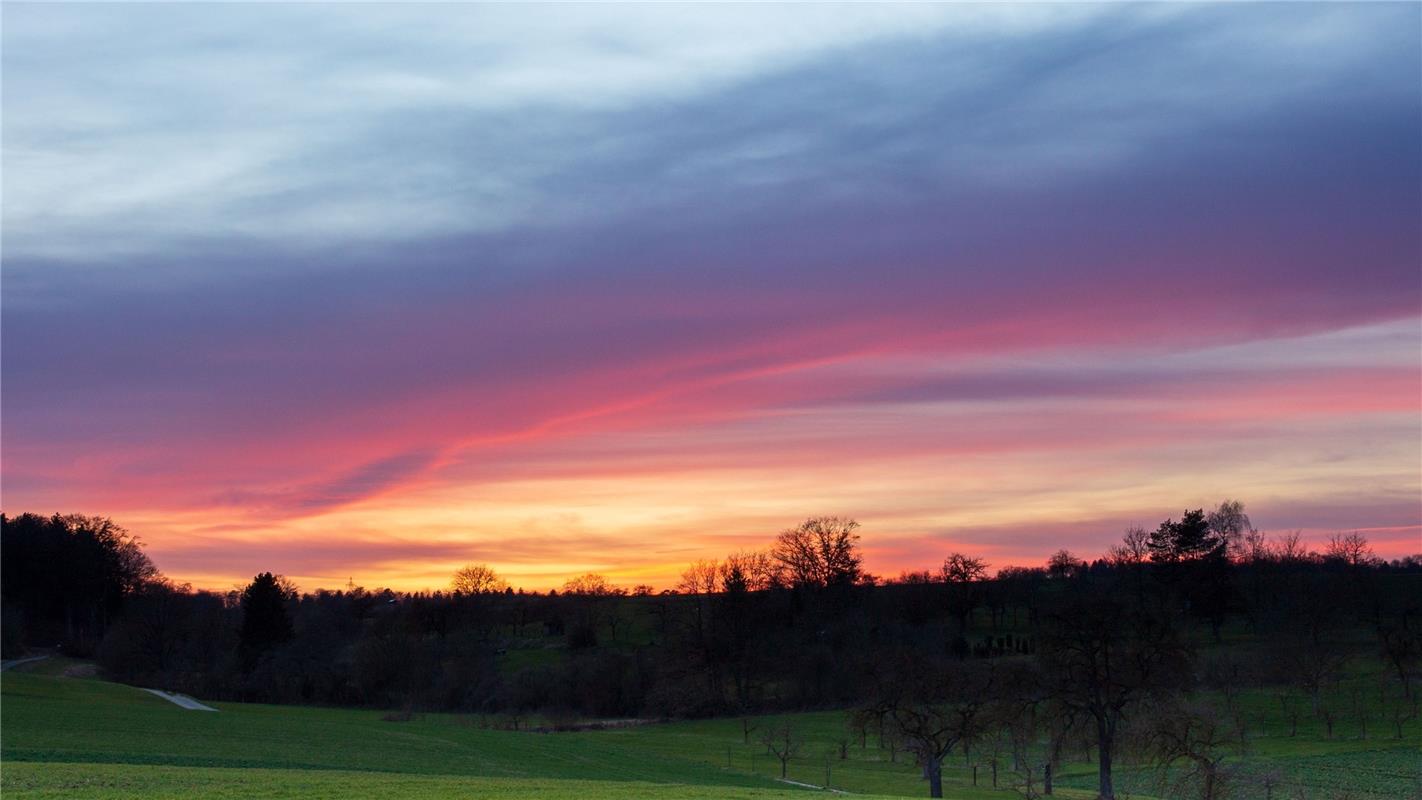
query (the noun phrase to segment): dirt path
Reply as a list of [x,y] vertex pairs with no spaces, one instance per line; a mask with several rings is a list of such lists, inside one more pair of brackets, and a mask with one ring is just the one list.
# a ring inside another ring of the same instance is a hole
[[188,696],[155,689],[148,689],[146,688],[142,690],[166,700],[185,709],[191,710],[215,712],[219,710],[205,705]]
[[[784,778],[775,778],[776,781],[787,784],[805,788],[820,790],[825,790],[826,787],[814,784],[802,782]],[[827,790],[832,793],[848,795],[852,793],[843,790],[831,788]]]
[[8,670],[13,667],[42,660],[48,658],[47,654],[25,658],[0,661],[0,671]]

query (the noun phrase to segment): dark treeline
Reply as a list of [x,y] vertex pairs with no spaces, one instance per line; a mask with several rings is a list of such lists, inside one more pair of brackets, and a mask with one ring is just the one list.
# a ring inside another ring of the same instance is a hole
[[[1335,690],[1351,658],[1382,665],[1377,691],[1395,711],[1397,730],[1417,712],[1422,661],[1422,558],[1381,561],[1359,534],[1335,536],[1321,554],[1305,549],[1296,534],[1269,538],[1252,528],[1241,504],[1225,503],[1212,511],[1190,511],[1151,530],[1132,529],[1105,555],[1090,562],[1061,550],[1042,566],[997,569],[965,553],[944,554],[941,566],[884,580],[863,573],[854,521],[819,517],[780,534],[768,548],[690,564],[676,591],[620,590],[594,574],[573,579],[559,593],[515,593],[487,566],[461,569],[450,592],[298,591],[277,574],[260,574],[245,589],[224,594],[177,587],[157,574],[132,537],[109,521],[77,516],[1,518],[6,657],[28,644],[94,656],[114,678],[215,699],[497,713],[516,727],[526,715],[606,718],[725,715],[750,716],[784,709],[851,708],[860,732],[913,757],[935,791],[942,762],[951,752],[990,749],[995,781],[998,765],[1028,781],[1045,779],[1028,751],[1046,740],[1048,764],[1065,752],[1091,751],[1100,768],[1101,796],[1112,797],[1112,768],[1123,741],[1194,769],[1208,782],[1217,749],[1241,733],[1229,698],[1242,686],[1275,687],[1288,714],[1328,720],[1347,713]],[[1198,704],[1200,688],[1224,695],[1225,707]],[[789,729],[774,732],[786,751],[794,749]]]

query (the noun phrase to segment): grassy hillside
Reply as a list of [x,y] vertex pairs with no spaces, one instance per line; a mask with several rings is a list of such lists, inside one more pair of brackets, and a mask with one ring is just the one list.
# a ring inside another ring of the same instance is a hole
[[[53,661],[27,665],[0,678],[4,768],[0,775],[5,797],[347,797],[355,795],[407,798],[462,797],[768,798],[805,795],[806,790],[775,781],[779,767],[754,739],[744,744],[740,720],[708,720],[570,733],[535,733],[484,729],[477,718],[442,714],[419,715],[407,721],[388,721],[377,711],[218,703],[219,713],[187,711],[131,687],[65,675]],[[1333,788],[1349,787],[1355,797],[1404,797],[1415,791],[1422,766],[1415,721],[1401,742],[1381,731],[1366,741],[1341,730],[1330,740],[1310,726],[1287,738],[1276,729],[1254,740],[1249,756],[1236,760],[1242,780],[1276,770],[1302,782],[1311,798],[1328,798]],[[794,780],[823,786],[828,764],[830,785],[859,794],[926,796],[916,771],[902,754],[895,763],[870,740],[866,749],[851,742],[845,760],[839,759],[839,743],[846,735],[842,713],[795,714],[789,719],[806,742],[788,775]],[[962,756],[954,755],[945,765],[945,793],[956,798],[1008,798],[1012,792],[991,790],[986,767],[980,767],[977,788]],[[1062,769],[1057,797],[1089,797],[1095,772],[1079,762]],[[1129,780],[1135,797],[1150,796],[1153,773],[1139,772]],[[1262,716],[1272,707],[1262,695],[1255,706]]]

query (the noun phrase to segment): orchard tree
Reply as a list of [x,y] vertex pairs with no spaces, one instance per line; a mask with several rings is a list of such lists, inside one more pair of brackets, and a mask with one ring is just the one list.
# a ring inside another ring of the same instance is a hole
[[1091,722],[1098,756],[1098,790],[1101,800],[1114,800],[1113,763],[1122,723],[1145,705],[1171,698],[1189,678],[1188,651],[1167,612],[1152,602],[1139,602],[1123,596],[1110,581],[1089,576],[1075,578],[1063,597],[1045,617],[1040,636],[1040,658],[1049,696],[1069,715]]
[[1244,736],[1237,718],[1206,702],[1189,703],[1166,703],[1154,709],[1150,722],[1144,729],[1142,745],[1164,770],[1180,764],[1186,765],[1182,779],[1198,784],[1200,800],[1218,800],[1229,795],[1222,763],[1229,756],[1243,750]]
[[780,721],[765,730],[761,737],[761,743],[766,746],[768,752],[778,760],[781,768],[780,776],[782,780],[787,777],[789,761],[799,754],[803,744],[802,739],[797,735],[788,721]]
[[889,735],[915,754],[929,784],[929,797],[942,798],[942,761],[953,749],[961,745],[964,749],[985,730],[994,693],[994,671],[977,662],[949,661],[917,654],[905,653],[899,657],[892,674],[879,687],[879,696],[873,704],[860,712],[865,719],[882,719]]

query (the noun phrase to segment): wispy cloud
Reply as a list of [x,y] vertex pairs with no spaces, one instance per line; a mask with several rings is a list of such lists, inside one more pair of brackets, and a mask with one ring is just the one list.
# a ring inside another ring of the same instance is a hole
[[[205,551],[182,548],[217,516],[299,563],[299,542],[325,554],[346,532],[402,513],[462,541],[398,565],[398,579],[414,584],[461,557],[554,553],[570,569],[614,552],[644,577],[699,549],[749,540],[832,503],[898,542],[982,533],[1036,548],[1023,526],[1099,544],[1117,533],[1084,528],[1238,492],[1292,525],[1323,496],[1347,510],[1326,525],[1407,529],[1395,498],[1422,496],[1416,408],[1422,352],[1422,146],[1422,9],[1378,6],[763,6],[537,10],[495,6],[6,6],[4,17],[4,493],[15,507],[84,507],[144,520],[156,553],[197,574]],[[349,558],[397,576],[374,535]],[[577,537],[522,537],[573,520]]]

